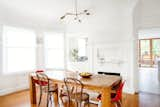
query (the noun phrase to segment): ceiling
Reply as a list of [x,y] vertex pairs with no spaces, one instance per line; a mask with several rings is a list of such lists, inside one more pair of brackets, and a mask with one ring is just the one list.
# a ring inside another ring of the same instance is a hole
[[[140,4],[141,10],[140,8],[141,18],[141,25],[149,26],[154,25],[159,26],[160,22],[159,23],[160,13],[158,10],[160,10],[160,0],[78,0],[78,10],[82,11],[85,9],[89,9],[91,15],[89,16],[82,17],[82,23],[74,23],[71,19],[71,21],[61,21],[59,20],[61,16],[65,14],[66,12],[70,12],[74,11],[74,0],[0,0],[0,24],[4,24],[24,26],[49,29],[49,28],[53,29],[53,27],[57,29],[67,29],[67,31],[73,31],[77,32],[78,29],[80,31],[78,32],[86,33],[91,32],[99,37],[99,35],[110,36],[110,34],[113,38],[122,37],[118,35],[124,35],[124,33],[128,27],[127,21],[127,17],[126,13],[129,9],[133,9],[134,5],[138,2],[136,1],[141,1]],[[70,18],[66,19],[70,20]]]
[[[67,12],[72,12],[74,8],[74,0],[0,0],[0,11],[1,17],[0,15],[0,20],[9,22],[9,23],[17,21],[21,23],[23,23],[27,22],[27,24],[49,25],[53,24],[61,24],[61,21],[58,19]],[[91,15],[101,15],[105,18],[110,11],[110,10],[114,10],[110,12],[115,12],[116,15],[118,9],[123,7],[127,0],[78,0],[78,6],[79,10],[89,9],[91,13]],[[91,18],[93,17],[91,16],[90,16]]]
[[[0,11],[1,15],[0,18],[4,20],[4,19],[8,21],[16,20],[17,21],[26,21],[28,20],[34,23],[39,23],[39,24],[43,23],[45,24],[54,23],[58,23],[59,21],[60,16],[64,15],[66,11],[67,12],[72,12],[74,7],[74,1],[72,0],[0,0]],[[82,2],[79,3],[80,10],[81,8],[86,9],[91,8],[91,0],[78,0]]]

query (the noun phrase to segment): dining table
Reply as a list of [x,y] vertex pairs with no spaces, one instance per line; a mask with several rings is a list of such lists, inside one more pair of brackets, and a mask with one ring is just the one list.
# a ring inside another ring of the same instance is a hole
[[[80,76],[78,72],[62,70],[61,71],[57,70],[49,70],[51,71],[46,71],[44,72],[53,83],[58,85],[59,84],[64,84],[64,78],[75,78],[79,80],[83,83],[84,87],[84,89],[90,90],[96,92],[101,93],[101,107],[111,107],[111,92],[112,87],[119,83],[122,79],[121,76],[110,75],[106,75],[96,74],[92,73],[92,76],[89,78],[84,78]],[[36,74],[37,73],[33,72],[29,74],[30,93],[30,99],[31,107],[35,107],[37,106],[36,95],[36,83],[33,81],[38,78],[36,78]],[[54,97],[55,107],[58,107],[58,99],[55,94]]]

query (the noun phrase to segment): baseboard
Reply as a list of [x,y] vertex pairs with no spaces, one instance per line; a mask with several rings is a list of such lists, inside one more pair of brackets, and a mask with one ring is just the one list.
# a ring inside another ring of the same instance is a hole
[[5,89],[0,89],[0,96],[2,96],[13,93],[19,91],[24,90],[30,88],[26,85],[22,85],[24,86],[19,86],[12,88],[14,87]]
[[128,88],[124,88],[123,92],[126,93],[131,94],[135,94],[135,90],[133,89]]

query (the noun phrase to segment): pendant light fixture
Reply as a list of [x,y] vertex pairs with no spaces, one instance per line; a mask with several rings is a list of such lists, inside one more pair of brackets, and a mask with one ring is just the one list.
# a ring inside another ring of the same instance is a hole
[[84,15],[90,15],[89,11],[86,9],[81,12],[78,12],[78,2],[79,1],[75,0],[75,7],[74,11],[76,12],[70,13],[71,12],[67,13],[69,12],[65,13],[65,15],[61,16],[60,19],[62,20],[66,18],[68,16],[73,16],[75,18],[73,19],[79,22],[83,22],[82,21],[79,17],[79,16]]

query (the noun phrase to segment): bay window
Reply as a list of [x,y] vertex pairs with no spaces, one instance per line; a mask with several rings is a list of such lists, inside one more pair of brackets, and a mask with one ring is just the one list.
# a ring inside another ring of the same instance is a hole
[[62,33],[58,33],[51,32],[47,33],[44,33],[44,38],[45,54],[45,67],[48,69],[64,69],[64,34]]
[[34,70],[36,66],[36,55],[35,57],[36,51],[36,36],[34,32],[34,31],[26,29],[13,27],[9,26],[3,26],[3,32],[2,30],[3,39],[2,37],[3,45],[3,70],[4,74],[6,74],[18,72],[24,72]]

